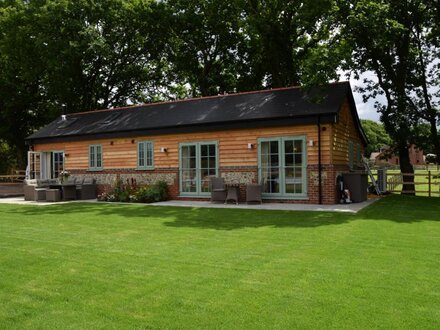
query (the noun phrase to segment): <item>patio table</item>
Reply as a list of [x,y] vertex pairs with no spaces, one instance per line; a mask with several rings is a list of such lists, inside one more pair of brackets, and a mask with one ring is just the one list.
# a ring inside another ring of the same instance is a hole
[[238,206],[239,194],[239,184],[226,184],[227,194],[225,201],[225,203],[226,205],[229,200],[233,200]]
[[61,199],[64,200],[72,200],[76,199],[76,184],[63,184],[60,183],[56,184],[50,184],[49,187],[51,189],[60,189],[61,193]]

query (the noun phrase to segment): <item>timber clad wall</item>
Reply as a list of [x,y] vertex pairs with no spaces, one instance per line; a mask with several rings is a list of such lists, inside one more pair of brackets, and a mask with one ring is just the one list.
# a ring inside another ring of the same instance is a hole
[[[318,150],[317,143],[318,137],[317,126],[313,125],[299,126],[255,129],[246,129],[210,132],[204,133],[193,133],[172,135],[143,136],[121,139],[108,139],[72,142],[62,142],[50,144],[35,145],[35,151],[63,150],[66,155],[65,165],[67,169],[88,170],[88,146],[92,144],[101,144],[103,155],[103,169],[136,169],[137,157],[137,142],[146,140],[154,142],[154,169],[165,168],[174,168],[179,166],[179,143],[186,142],[211,141],[218,141],[219,151],[219,168],[231,166],[255,166],[257,162],[257,139],[267,137],[292,136],[306,135],[307,141],[314,140],[314,147],[307,147],[308,164],[318,164]],[[321,134],[322,144],[322,163],[330,163],[330,129]],[[246,148],[248,143],[252,143],[255,147],[251,149]],[[162,147],[167,148],[166,154],[159,151]]]
[[[240,182],[241,200],[245,200],[245,184],[258,181],[258,149],[257,142],[259,138],[305,136],[307,152],[307,190],[308,198],[299,200],[282,200],[283,202],[298,203],[319,203],[318,156],[318,125],[304,125],[253,129],[240,129],[210,132],[173,134],[146,136],[134,136],[129,138],[97,139],[86,141],[48,143],[34,145],[34,151],[65,151],[65,168],[76,176],[90,176],[96,178],[101,192],[110,188],[110,184],[118,173],[123,180],[134,178],[141,184],[148,184],[160,180],[166,181],[170,188],[170,197],[174,199],[179,198],[179,144],[186,142],[203,142],[214,141],[218,143],[219,174],[228,182]],[[345,100],[339,113],[338,123],[321,125],[322,198],[325,204],[337,203],[336,176],[341,173],[348,171],[349,154],[348,141],[363,146],[362,140],[355,126],[355,120],[351,114],[349,102]],[[152,141],[154,145],[154,170],[137,170],[137,146],[139,141]],[[89,147],[93,144],[102,144],[102,171],[89,171]],[[248,150],[248,143],[252,143],[254,147]],[[166,148],[168,152],[161,152],[161,148]]]
[[331,164],[348,164],[349,159],[348,152],[348,144],[350,140],[355,144],[359,144],[363,150],[364,149],[362,140],[356,128],[354,120],[350,110],[350,106],[347,98],[342,105],[339,114],[339,119],[337,123],[333,125],[332,130],[333,130],[332,134],[333,138],[332,141],[332,145]]

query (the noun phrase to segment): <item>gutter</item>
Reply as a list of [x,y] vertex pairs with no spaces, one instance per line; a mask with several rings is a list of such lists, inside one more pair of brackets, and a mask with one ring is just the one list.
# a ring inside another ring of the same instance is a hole
[[321,149],[321,116],[318,116],[317,122],[318,134],[318,181],[319,185],[318,189],[319,197],[319,204],[322,204],[322,168]]

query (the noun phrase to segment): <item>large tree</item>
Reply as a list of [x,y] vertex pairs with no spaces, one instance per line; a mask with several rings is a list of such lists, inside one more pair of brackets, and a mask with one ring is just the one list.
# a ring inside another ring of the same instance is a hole
[[[325,62],[327,69],[330,58],[323,59],[318,57],[325,56],[325,47],[321,47],[329,37],[328,23],[333,7],[333,0],[306,0],[302,1],[290,0],[276,0],[272,1],[256,0],[245,0],[245,9],[246,29],[250,46],[249,58],[255,80],[260,81],[267,87],[279,87],[304,84],[308,84],[312,81],[324,82],[329,76],[321,77],[320,62]],[[335,69],[326,72],[331,72],[330,76],[334,78]],[[317,77],[322,78],[317,81]]]
[[147,0],[102,0],[97,2],[84,0],[41,0],[29,1],[11,0],[0,3],[0,126],[1,137],[16,151],[19,166],[24,168],[25,158],[24,137],[62,113],[82,111],[124,105],[130,102],[150,101],[160,94],[165,83],[162,69],[167,29],[162,28],[164,8],[163,3]]
[[338,16],[339,26],[337,32],[353,47],[347,65],[357,74],[371,70],[375,75],[377,79],[365,81],[367,87],[363,89],[366,98],[373,97],[379,94],[385,95],[386,104],[376,103],[377,108],[381,114],[381,120],[392,139],[396,144],[396,150],[400,158],[400,166],[402,173],[410,173],[404,177],[403,191],[414,191],[413,176],[414,171],[410,162],[408,149],[411,143],[411,136],[414,129],[426,116],[426,107],[415,104],[414,99],[417,95],[414,88],[420,85],[414,79],[418,71],[418,62],[420,53],[417,44],[417,26],[428,29],[426,25],[426,8],[424,0],[409,0],[405,1],[393,0],[340,0],[339,5]]
[[168,44],[169,76],[174,77],[175,83],[182,85],[186,84],[190,94],[194,96],[200,95],[204,96],[214,95],[242,90],[239,86],[239,81],[244,81],[249,67],[245,67],[247,49],[247,45],[243,28],[242,1],[234,0],[230,1],[216,0],[174,0],[165,2],[168,10],[168,26],[172,34]]

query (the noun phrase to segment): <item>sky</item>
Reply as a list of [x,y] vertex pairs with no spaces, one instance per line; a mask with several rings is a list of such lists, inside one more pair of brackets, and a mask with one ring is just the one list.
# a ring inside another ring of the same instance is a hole
[[[360,87],[365,86],[364,79],[376,80],[374,73],[368,72],[361,75],[358,80],[352,77],[349,79],[351,87],[352,88],[358,114],[361,119],[366,119],[373,120],[378,122],[380,116],[374,107],[374,104],[376,100],[380,101],[381,103],[385,103],[385,98],[380,96],[375,99],[371,99],[364,103],[363,100],[362,93],[355,91],[356,87]],[[340,75],[345,77],[345,74]]]

